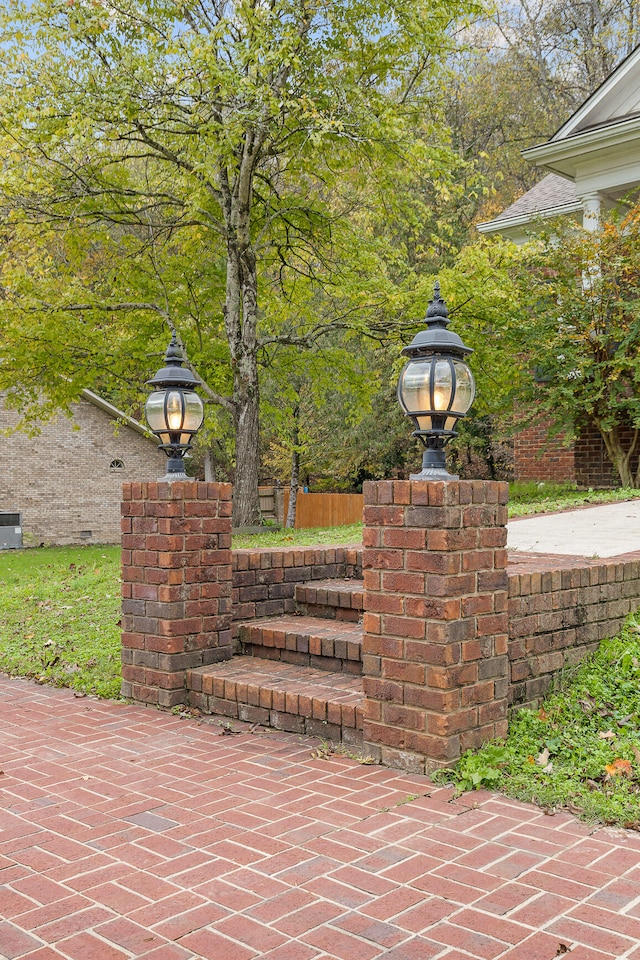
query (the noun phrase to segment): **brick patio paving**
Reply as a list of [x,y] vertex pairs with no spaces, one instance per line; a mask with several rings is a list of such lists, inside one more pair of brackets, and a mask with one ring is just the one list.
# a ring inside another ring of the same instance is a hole
[[339,757],[313,759],[310,740],[236,726],[242,733],[226,736],[219,725],[181,719],[140,707],[74,697],[73,693],[0,677],[0,960],[128,960],[143,957],[147,960],[368,960],[379,957],[389,960],[549,960],[570,950],[570,960],[640,960],[640,835],[631,832],[587,826],[564,814],[546,816],[537,809],[484,792],[453,800],[450,793],[427,780]]

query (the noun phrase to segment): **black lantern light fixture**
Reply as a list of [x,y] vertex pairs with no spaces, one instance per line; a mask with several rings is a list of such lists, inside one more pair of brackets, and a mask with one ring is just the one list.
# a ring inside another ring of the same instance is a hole
[[148,397],[145,407],[146,418],[151,430],[160,441],[159,447],[168,457],[167,473],[163,480],[185,479],[184,456],[191,447],[193,437],[203,422],[204,412],[202,400],[194,390],[201,383],[190,370],[182,368],[184,360],[174,331],[165,356],[165,366],[147,383],[156,388]]
[[458,335],[446,329],[449,322],[447,306],[440,295],[440,285],[437,281],[426,315],[427,329],[418,333],[410,345],[401,351],[410,358],[401,373],[397,387],[398,400],[406,415],[412,418],[416,426],[413,436],[418,436],[425,447],[421,472],[410,476],[412,480],[453,480],[459,478],[447,472],[444,448],[449,440],[456,435],[455,427],[458,420],[465,416],[472,404],[475,394],[474,378],[463,358],[474,351],[463,343]]

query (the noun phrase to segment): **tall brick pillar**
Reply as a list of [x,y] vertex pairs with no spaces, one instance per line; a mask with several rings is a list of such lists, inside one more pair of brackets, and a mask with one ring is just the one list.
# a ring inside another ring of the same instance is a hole
[[123,484],[122,523],[122,695],[149,704],[170,707],[186,701],[185,673],[189,669],[232,657],[231,620],[231,530],[232,488],[230,484],[189,481],[159,482]]
[[475,747],[493,737],[507,733],[508,639],[506,554],[507,484],[487,481],[383,481],[364,484],[364,528],[363,533],[364,611],[363,665],[365,700],[364,741],[370,752],[380,761],[414,772],[427,772],[455,761],[468,747]]

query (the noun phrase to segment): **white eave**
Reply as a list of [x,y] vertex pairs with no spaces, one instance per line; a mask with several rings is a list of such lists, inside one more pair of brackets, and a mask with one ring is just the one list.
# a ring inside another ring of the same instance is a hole
[[617,98],[618,102],[616,106],[619,110],[622,103],[626,103],[628,114],[629,90],[637,92],[637,81],[634,82],[633,73],[637,68],[640,58],[640,45],[634,49],[573,114],[553,135],[550,142],[559,142],[580,133],[581,128],[586,129],[596,126],[599,111],[601,121],[610,122],[615,118],[611,116],[607,117],[602,115],[607,99]]
[[610,150],[620,147],[628,149],[630,142],[640,138],[640,117],[636,116],[616,121],[605,126],[595,127],[575,134],[565,139],[557,141],[552,140],[525,150],[522,155],[528,160],[571,180],[576,180],[576,162],[584,161],[586,156],[595,154],[603,150]]
[[148,429],[138,421],[133,418],[128,416],[106,400],[88,389],[83,389],[81,393],[82,398],[83,398],[108,414],[116,421],[122,423],[152,442],[157,442]]
[[549,208],[512,217],[504,217],[476,224],[477,231],[482,234],[490,234],[498,232],[504,232],[529,226],[537,219],[541,218],[546,219],[582,211],[582,205],[579,200]]

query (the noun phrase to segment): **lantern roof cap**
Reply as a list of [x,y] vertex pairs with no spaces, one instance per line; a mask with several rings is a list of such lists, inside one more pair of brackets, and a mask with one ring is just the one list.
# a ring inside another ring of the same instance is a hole
[[193,389],[202,383],[189,368],[183,368],[184,357],[177,339],[177,334],[173,330],[171,340],[165,354],[165,366],[156,373],[153,378],[145,382],[150,386],[171,388],[172,387],[181,387]]
[[471,354],[473,350],[464,344],[459,335],[447,329],[449,323],[448,310],[445,303],[440,294],[440,282],[436,281],[434,287],[434,293],[433,298],[429,303],[426,315],[427,329],[420,331],[414,338],[410,345],[403,347],[402,354],[415,357],[437,353],[449,354],[460,356]]

